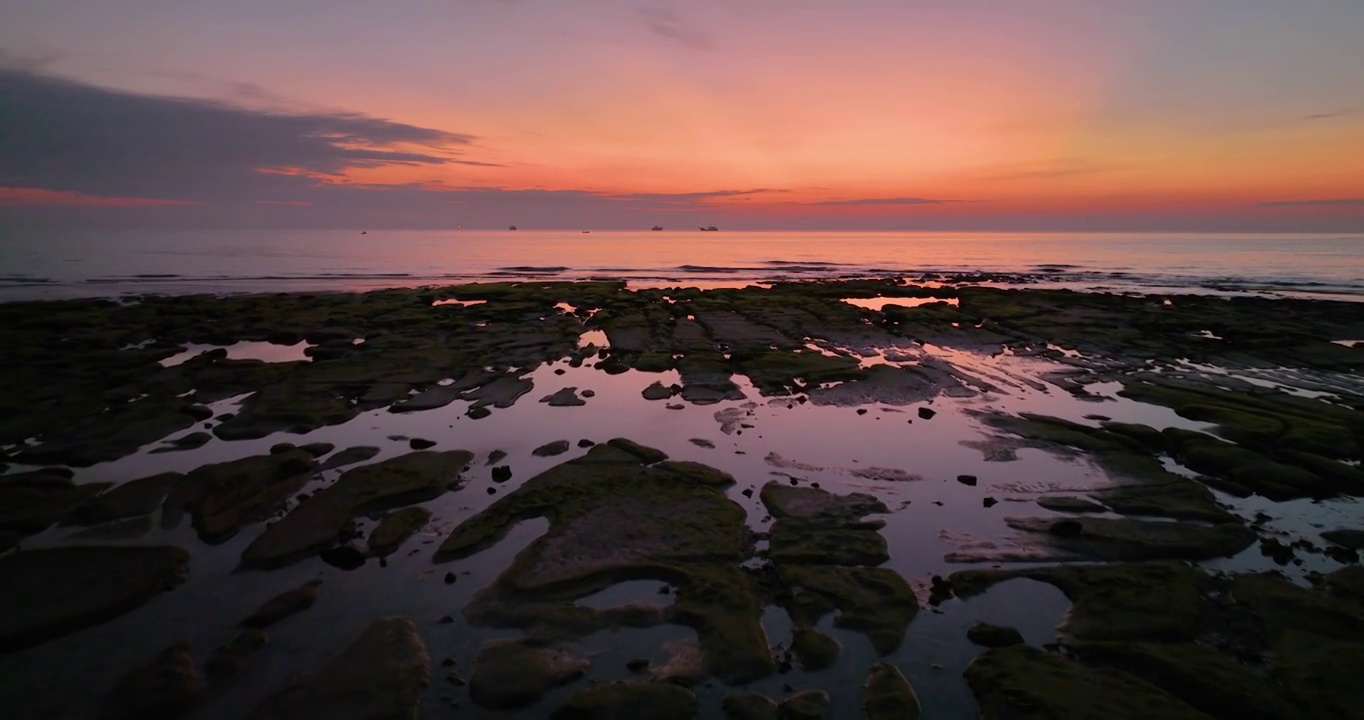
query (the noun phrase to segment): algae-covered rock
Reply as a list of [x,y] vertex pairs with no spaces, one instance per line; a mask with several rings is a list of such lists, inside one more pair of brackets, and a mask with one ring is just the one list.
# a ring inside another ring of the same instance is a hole
[[145,718],[163,718],[170,720],[184,716],[200,702],[207,689],[206,682],[198,670],[188,642],[180,641],[167,648],[151,663],[133,670],[119,680],[100,705],[98,716],[103,720],[141,720]]
[[264,631],[253,628],[248,628],[236,634],[227,644],[214,649],[205,662],[205,672],[211,684],[218,685],[239,674],[244,668],[248,657],[257,650],[264,646],[268,638]]
[[897,667],[884,663],[879,663],[872,667],[862,688],[862,695],[864,711],[867,720],[918,720],[921,716],[921,707],[913,688]]
[[520,641],[491,641],[483,645],[478,654],[469,687],[472,699],[481,706],[497,710],[514,709],[534,704],[549,690],[572,682],[582,677],[590,665],[589,661],[552,648],[533,646]]
[[691,720],[697,717],[698,706],[695,694],[686,688],[669,683],[614,682],[595,685],[576,692],[550,714],[551,720]]
[[189,554],[178,547],[73,547],[56,549],[22,551],[0,558],[0,586],[6,589],[0,596],[0,651],[6,652],[24,648],[113,619],[142,605],[161,592],[172,588],[184,579],[188,569]]
[[883,523],[879,521],[865,522],[860,519],[866,514],[887,512],[885,505],[872,496],[858,493],[841,496],[816,488],[794,487],[771,481],[762,488],[760,497],[777,520],[771,528],[769,556],[777,563],[849,565],[877,565],[889,559],[886,543],[879,530]]
[[661,382],[655,381],[643,390],[641,394],[644,399],[652,401],[662,400],[666,400],[672,397],[673,393],[672,389],[662,384]]
[[[438,550],[437,560],[465,557],[499,540],[516,521],[543,516],[550,520],[549,530],[525,549],[491,587],[479,593],[464,611],[470,621],[533,628],[552,635],[580,636],[612,625],[606,613],[572,605],[572,601],[626,579],[654,578],[677,586],[677,601],[665,611],[669,620],[696,628],[708,671],[729,682],[745,682],[773,672],[773,662],[759,620],[762,611],[753,584],[739,565],[752,554],[753,540],[742,508],[725,496],[723,489],[734,482],[730,476],[700,464],[667,461],[660,451],[618,439],[591,448],[586,454],[546,470],[456,528]],[[656,612],[641,621],[659,622],[663,614]]]
[[726,695],[721,704],[727,720],[777,720],[777,703],[769,697],[758,693],[748,692],[740,692]]
[[266,628],[313,606],[318,598],[318,589],[321,584],[321,580],[311,580],[298,587],[284,592],[269,600],[241,622],[242,626],[250,628]]
[[778,707],[778,720],[824,720],[829,710],[831,701],[828,693],[822,690],[805,690],[796,693],[782,701]]
[[192,471],[173,487],[167,497],[163,523],[172,526],[177,522],[182,510],[188,510],[200,538],[210,543],[221,543],[232,537],[244,526],[264,520],[273,514],[310,479],[313,467],[311,455],[296,448],[282,453],[254,456],[228,462],[206,465]]
[[566,452],[571,448],[570,443],[566,440],[558,440],[540,446],[533,450],[532,454],[539,457],[547,457],[556,456]]
[[410,507],[394,511],[385,515],[371,533],[368,539],[368,546],[371,553],[382,556],[394,552],[413,535],[426,525],[432,515],[431,511],[422,507]]
[[1046,509],[1058,512],[1077,513],[1101,513],[1107,510],[1104,506],[1092,500],[1069,496],[1043,496],[1036,501],[1038,505]]
[[163,473],[130,481],[109,490],[91,499],[76,510],[75,517],[83,525],[94,525],[134,517],[149,515],[157,510],[172,487],[184,477],[181,473]]
[[840,611],[833,625],[866,634],[877,651],[884,655],[896,650],[902,641],[906,627],[918,612],[918,603],[912,590],[899,574],[887,568],[871,568],[782,564],[778,566],[779,579],[793,592],[787,608],[797,622],[813,625],[822,617],[836,609]]
[[1179,558],[1195,560],[1231,556],[1251,546],[1256,539],[1255,532],[1240,524],[1228,523],[1209,525],[1190,522],[1145,521],[1126,518],[1103,518],[1082,517],[1071,520],[1058,521],[1053,518],[1007,518],[1006,523],[1015,529],[1043,534],[1047,543],[1069,552],[1102,560],[1129,561]]
[[840,644],[834,639],[808,627],[797,627],[793,632],[793,636],[791,648],[799,659],[802,667],[808,671],[816,671],[829,667],[837,661],[841,648]]
[[319,471],[324,471],[369,460],[380,453],[380,448],[371,446],[354,446],[339,451],[327,458],[319,467]]
[[1364,550],[1364,530],[1350,529],[1338,529],[1321,533],[1322,538],[1334,544],[1353,550]]
[[541,398],[540,402],[546,403],[552,407],[564,407],[583,406],[587,402],[578,396],[576,387],[566,387],[556,392]]
[[433,499],[444,492],[473,456],[467,451],[423,452],[412,453],[347,471],[332,485],[318,492],[279,521],[271,525],[242,552],[243,567],[266,569],[282,567],[320,552],[335,544],[347,523],[356,513]]
[[1076,643],[1067,647],[1087,663],[1117,668],[1157,686],[1196,709],[1218,718],[1257,720],[1269,720],[1298,717],[1296,710],[1275,691],[1273,683],[1230,657],[1213,649],[1192,643]]
[[1109,669],[1091,669],[1055,654],[1022,645],[988,650],[968,665],[965,676],[980,705],[982,720],[1047,720],[1063,718],[1079,720],[1134,720],[1152,718],[1167,720],[1208,720],[1207,716],[1160,689],[1127,673]]
[[974,644],[989,648],[1004,647],[1015,645],[1024,644],[1024,639],[1017,629],[1010,627],[1003,627],[982,623],[978,623],[967,630],[967,639]]
[[422,691],[429,682],[430,661],[415,625],[405,618],[388,618],[374,623],[357,639],[310,676],[292,681],[269,697],[256,708],[251,717],[261,720],[308,720],[371,720],[375,718],[417,718]]
[[977,570],[954,573],[948,579],[960,597],[969,597],[984,591],[995,584],[1017,576],[1055,585],[1073,603],[1062,629],[1073,638],[1088,640],[1122,640],[1141,639],[1190,640],[1198,633],[1204,610],[1203,596],[1211,587],[1211,579],[1201,571],[1178,563],[1164,562],[1108,565],[1081,565],[1009,570]]
[[8,476],[0,485],[0,533],[13,534],[20,537],[35,534],[66,518],[88,501],[109,487],[107,483],[74,484],[68,476],[51,472],[37,471]]

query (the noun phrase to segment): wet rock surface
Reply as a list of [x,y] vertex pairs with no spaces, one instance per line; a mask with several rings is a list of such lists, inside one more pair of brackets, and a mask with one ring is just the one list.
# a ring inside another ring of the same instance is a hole
[[261,720],[280,718],[393,718],[417,716],[421,693],[430,680],[430,662],[423,643],[411,621],[401,618],[378,620],[342,651],[311,674],[295,680],[268,697],[250,716]]
[[[1353,497],[1364,497],[1364,351],[1334,341],[1364,335],[1364,307],[1350,303],[1245,297],[1143,296],[1028,289],[1025,276],[927,274],[931,288],[889,279],[775,283],[746,289],[628,288],[622,283],[515,282],[370,292],[0,304],[1,364],[11,382],[0,411],[0,586],[23,588],[10,602],[0,701],[23,717],[90,717],[123,675],[162,673],[168,698],[187,688],[184,654],[157,657],[177,637],[207,638],[199,665],[213,688],[197,695],[207,717],[243,717],[292,663],[308,676],[260,710],[290,716],[395,699],[357,717],[466,709],[482,637],[514,633],[521,648],[593,659],[610,637],[630,650],[606,671],[543,692],[520,712],[567,717],[854,716],[881,698],[902,717],[911,699],[929,716],[974,715],[973,695],[985,717],[1144,717],[1331,718],[1357,715],[1363,589]],[[378,691],[362,675],[389,673],[383,652],[365,651],[368,667],[326,684],[320,659],[379,616],[427,617],[448,654],[450,680],[426,691]],[[1014,625],[1035,639],[1047,607],[1003,613],[988,587],[1015,580],[1055,586],[1072,603],[1055,644],[966,647],[974,622]],[[440,482],[364,475],[427,442],[474,450],[491,461],[469,473],[476,493],[455,493],[466,458]],[[221,348],[168,367],[159,363],[191,346],[308,339],[308,362],[235,361]],[[947,626],[945,658],[903,648],[919,614],[918,592]],[[604,438],[620,431],[644,442],[579,443],[585,455],[566,463],[525,457],[553,438]],[[827,709],[804,708],[786,681],[827,692]],[[73,547],[90,543],[185,544],[194,562],[157,547]],[[316,611],[314,577],[342,583]],[[162,597],[191,563],[202,580]],[[152,703],[164,693],[152,682],[133,694]],[[1026,563],[952,573],[977,561]],[[57,657],[102,657],[98,667],[59,662]],[[855,308],[846,298],[887,298],[886,304]],[[748,683],[784,704],[724,685]],[[662,650],[640,638],[674,632]],[[628,657],[649,661],[628,676]]]
[[319,492],[278,521],[270,525],[242,554],[242,566],[249,568],[271,568],[284,566],[325,550],[336,542],[348,521],[361,511],[430,500],[446,491],[474,455],[464,451],[416,452],[347,471],[332,485]]
[[9,589],[0,595],[0,651],[11,651],[34,645],[111,619],[137,608],[183,581],[188,570],[189,553],[177,547],[73,547],[57,549],[19,551],[0,558],[0,585]]
[[494,641],[486,644],[479,650],[470,684],[470,696],[477,704],[490,709],[513,709],[535,704],[547,691],[582,678],[591,663],[586,660],[552,648],[538,647],[515,641]]
[[151,717],[172,719],[186,716],[201,701],[207,690],[206,681],[197,669],[189,642],[180,641],[170,646],[148,665],[135,669],[120,679],[103,702],[99,711],[99,718],[113,720],[147,718]]

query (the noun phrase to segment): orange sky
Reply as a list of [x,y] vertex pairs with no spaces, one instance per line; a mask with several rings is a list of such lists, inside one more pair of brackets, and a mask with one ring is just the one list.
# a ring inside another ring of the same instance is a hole
[[[678,3],[505,1],[483,0],[395,13],[343,3],[324,16],[255,0],[212,8],[177,8],[129,17],[64,0],[21,11],[0,33],[0,47],[38,72],[124,92],[195,98],[273,114],[350,113],[459,134],[458,142],[337,141],[348,148],[415,153],[438,159],[317,166],[261,164],[262,176],[288,172],[322,185],[577,191],[601,196],[770,191],[690,197],[689,206],[773,215],[832,217],[938,214],[1184,212],[1364,215],[1364,4],[1315,0],[1291,5],[1271,0],[1180,0],[998,3],[973,0],[952,4],[882,0],[835,4],[811,0]],[[272,204],[313,203],[312,197],[259,197]],[[942,202],[887,202],[898,197]]]

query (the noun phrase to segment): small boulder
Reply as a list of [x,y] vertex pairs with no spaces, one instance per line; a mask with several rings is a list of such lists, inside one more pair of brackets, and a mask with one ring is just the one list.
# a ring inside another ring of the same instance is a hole
[[266,628],[313,606],[317,602],[320,580],[311,580],[301,586],[284,592],[267,601],[253,613],[241,622],[242,626],[249,628]]
[[778,706],[778,719],[783,720],[823,720],[827,715],[831,701],[828,693],[822,690],[804,690],[788,697]]
[[570,443],[566,440],[560,440],[545,444],[532,451],[532,454],[539,457],[547,457],[556,456],[565,453],[570,449]]
[[1005,647],[1024,644],[1024,638],[1016,628],[996,626],[985,623],[977,623],[968,630],[967,637],[970,642],[983,647],[992,648]]
[[145,718],[176,718],[184,716],[198,704],[207,690],[207,684],[197,668],[188,641],[180,641],[167,648],[151,663],[133,670],[118,681],[99,707],[100,720],[141,720]]

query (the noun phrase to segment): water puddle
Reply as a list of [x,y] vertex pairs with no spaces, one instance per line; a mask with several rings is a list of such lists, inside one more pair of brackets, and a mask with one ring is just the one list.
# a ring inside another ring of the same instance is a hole
[[943,303],[953,306],[958,306],[960,301],[956,298],[941,298],[931,297],[925,298],[876,296],[871,298],[841,298],[842,302],[861,308],[881,312],[889,305],[911,308],[938,303]]
[[470,307],[486,304],[487,300],[463,300],[451,298],[438,300],[432,302],[433,307],[447,306]]
[[262,341],[242,341],[229,345],[220,346],[216,345],[189,344],[185,350],[158,362],[164,367],[173,367],[184,363],[207,352],[222,350],[226,352],[226,359],[235,360],[257,360],[267,363],[302,362],[311,362],[312,358],[306,354],[306,350],[316,346],[306,342],[300,342],[290,345],[279,344]]

